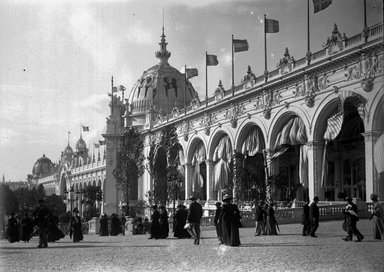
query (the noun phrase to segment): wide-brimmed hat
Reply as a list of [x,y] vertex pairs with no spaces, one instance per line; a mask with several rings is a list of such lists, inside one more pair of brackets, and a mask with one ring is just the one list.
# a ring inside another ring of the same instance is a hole
[[223,196],[223,201],[231,200],[233,198],[231,197],[227,194]]
[[378,195],[373,193],[370,195],[370,199],[373,201],[377,201],[378,199]]
[[319,201],[319,197],[318,196],[314,196],[313,200],[315,201]]
[[198,199],[196,197],[192,195],[193,196],[188,197],[190,198],[188,199],[193,201]]

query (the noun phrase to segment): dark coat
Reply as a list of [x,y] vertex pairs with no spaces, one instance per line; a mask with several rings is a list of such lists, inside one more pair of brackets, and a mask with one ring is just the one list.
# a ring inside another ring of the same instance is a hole
[[256,206],[255,215],[255,220],[258,221],[263,221],[264,219],[264,214],[266,213],[260,205],[258,205]]
[[19,237],[18,224],[17,219],[13,216],[11,216],[8,220],[8,222],[6,232],[7,238],[10,243],[19,242]]
[[100,224],[100,228],[99,235],[102,236],[109,236],[108,223],[108,218],[106,216],[102,216],[102,217],[99,222]]
[[82,221],[80,216],[76,215],[73,215],[71,221],[71,229],[73,230],[73,234],[72,239],[73,237],[73,242],[78,242],[82,240],[83,240],[82,227]]
[[158,210],[154,210],[151,216],[151,220],[150,233],[152,238],[160,238],[160,227],[159,222],[160,214]]
[[310,208],[308,203],[305,203],[303,206],[302,220],[301,224],[304,225],[309,225],[310,223]]
[[48,242],[54,242],[61,239],[65,237],[64,233],[58,228],[59,220],[60,219],[56,216],[52,214],[51,213],[50,219],[50,223],[48,235]]
[[222,241],[225,245],[234,246],[239,246],[240,244],[239,232],[240,218],[241,220],[240,212],[235,204],[228,203],[223,205],[222,208],[219,218],[219,221],[221,225],[222,229]]
[[31,218],[27,217],[26,217],[21,221],[22,229],[22,236],[21,240],[24,241],[29,241],[31,239],[33,231],[33,223]]
[[115,236],[119,235],[119,234],[121,231],[120,219],[115,215],[114,215],[112,216],[111,217],[111,229],[110,234],[111,236]]
[[201,218],[203,215],[203,210],[201,205],[195,201],[190,204],[188,216],[187,218],[188,222],[195,223],[200,223],[201,219]]
[[313,202],[312,204],[311,202],[310,209],[310,213],[309,211],[310,216],[310,220],[315,220],[313,219],[319,220],[319,209],[317,204]]
[[162,211],[160,214],[159,219],[160,234],[160,238],[167,238],[169,234],[169,228],[168,215],[166,211]]
[[190,238],[191,236],[186,229],[184,229],[185,224],[186,224],[188,213],[189,212],[184,209],[178,209],[175,214],[173,225],[174,237],[181,238]]

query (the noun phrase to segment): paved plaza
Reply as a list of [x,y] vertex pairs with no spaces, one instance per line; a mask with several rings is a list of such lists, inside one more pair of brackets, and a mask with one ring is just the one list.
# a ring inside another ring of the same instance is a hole
[[240,230],[242,246],[236,247],[219,246],[213,230],[202,230],[203,241],[196,247],[191,239],[177,239],[171,238],[159,240],[149,240],[147,235],[131,235],[112,237],[100,237],[96,235],[85,235],[83,243],[72,243],[68,236],[55,243],[50,243],[47,249],[37,249],[37,236],[28,243],[17,243],[11,244],[4,240],[0,240],[0,252],[1,270],[6,272],[19,271],[27,272],[32,271],[139,271],[384,271],[384,241],[377,241],[372,238],[372,228],[369,220],[362,220],[357,224],[360,230],[366,237],[361,243],[343,241],[340,237],[345,237],[345,233],[341,228],[342,221],[321,222],[317,234],[319,238],[304,237],[300,235],[301,224],[282,225],[280,235],[276,236],[263,236],[255,237],[253,228],[244,228]]

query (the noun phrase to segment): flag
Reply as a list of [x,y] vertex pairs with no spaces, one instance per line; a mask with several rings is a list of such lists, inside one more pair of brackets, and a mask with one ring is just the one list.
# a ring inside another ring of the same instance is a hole
[[112,87],[112,93],[113,93],[118,91],[117,87]]
[[82,126],[83,132],[89,132],[89,126]]
[[185,70],[186,78],[189,79],[193,77],[198,76],[198,70],[195,68],[186,68]]
[[98,143],[94,143],[94,147],[97,148],[101,147],[100,146],[100,144]]
[[105,145],[106,143],[106,141],[104,140],[99,140],[99,144],[101,145]]
[[322,10],[327,8],[332,2],[332,0],[313,0],[314,9],[314,13],[316,13]]
[[248,43],[246,39],[242,40],[237,39],[233,39],[233,42],[234,52],[237,52],[248,51],[249,47]]
[[207,54],[206,57],[206,65],[209,66],[214,66],[218,65],[218,63],[217,56],[215,55],[211,55]]
[[118,91],[120,91],[124,92],[126,89],[123,85],[120,85],[118,89]]
[[279,32],[279,21],[271,19],[265,19],[265,33],[275,33]]

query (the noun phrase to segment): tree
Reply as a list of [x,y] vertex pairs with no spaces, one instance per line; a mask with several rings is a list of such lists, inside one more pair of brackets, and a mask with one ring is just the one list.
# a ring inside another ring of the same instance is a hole
[[86,221],[89,220],[94,217],[98,217],[100,214],[100,212],[98,208],[96,208],[96,202],[102,201],[102,194],[101,187],[99,186],[94,185],[90,185],[88,186],[87,186],[83,189],[84,195],[85,209],[84,214],[84,218]]
[[124,192],[126,204],[126,209],[125,214],[129,216],[129,200],[134,194],[129,192],[137,189],[138,178],[142,176],[145,168],[143,162],[145,158],[143,154],[144,146],[143,141],[137,128],[132,127],[130,128],[126,128],[121,139],[120,150],[117,154],[116,168],[113,170],[113,174],[117,182]]
[[4,214],[9,215],[13,212],[17,213],[18,207],[18,201],[16,197],[13,192],[13,191],[10,190],[9,186],[4,184],[0,184],[0,209]]
[[49,208],[56,216],[60,216],[66,213],[66,205],[63,200],[63,198],[55,194],[52,195],[46,197],[46,203]]
[[148,159],[149,160],[150,172],[154,180],[154,202],[165,205],[167,201],[175,193],[173,189],[174,185],[174,182],[181,178],[178,168],[178,154],[179,150],[178,145],[178,139],[175,125],[171,125],[164,128],[162,132],[161,138],[158,143],[151,143],[151,150]]

